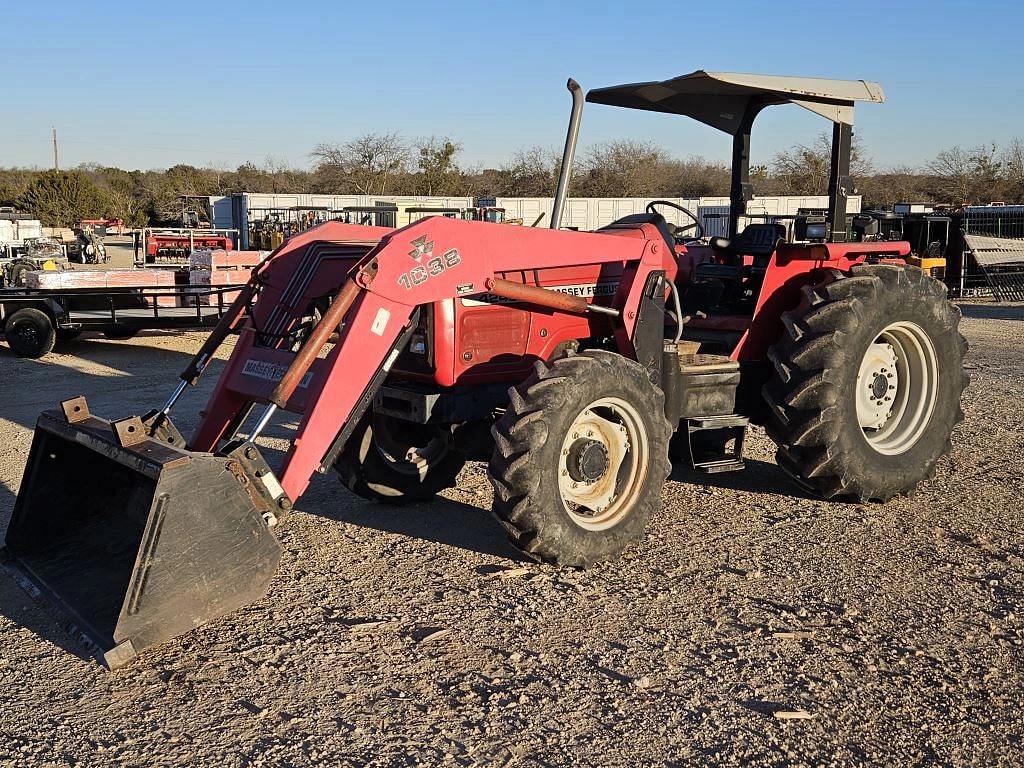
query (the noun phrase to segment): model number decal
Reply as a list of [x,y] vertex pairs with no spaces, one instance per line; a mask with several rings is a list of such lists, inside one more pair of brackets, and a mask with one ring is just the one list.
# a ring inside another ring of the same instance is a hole
[[448,250],[441,255],[430,258],[425,264],[417,265],[407,272],[400,275],[397,280],[398,284],[408,290],[423,284],[429,279],[440,275],[446,270],[454,267],[461,263],[461,258],[457,249],[453,248]]

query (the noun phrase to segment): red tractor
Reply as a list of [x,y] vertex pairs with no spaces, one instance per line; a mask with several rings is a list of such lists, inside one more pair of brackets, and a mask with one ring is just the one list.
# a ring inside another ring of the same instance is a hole
[[[519,548],[541,560],[577,567],[614,558],[639,538],[658,506],[672,456],[706,472],[742,469],[743,436],[750,420],[764,425],[778,446],[778,463],[805,488],[824,497],[882,501],[911,490],[933,472],[961,415],[964,343],[943,285],[905,262],[906,242],[846,242],[846,199],[854,101],[883,101],[879,86],[863,82],[698,72],[674,79],[590,91],[590,102],[687,115],[732,135],[734,160],[729,237],[704,238],[699,220],[664,200],[592,233],[560,230],[584,95],[572,80],[573,111],[550,229],[516,228],[433,216],[397,230],[329,223],[290,238],[263,262],[160,410],[111,422],[93,415],[81,396],[41,415],[6,541],[7,562],[25,585],[60,605],[100,660],[115,668],[144,650],[263,595],[281,554],[272,528],[302,494],[315,473],[336,473],[351,492],[386,502],[425,500],[453,483],[467,459],[488,459],[494,490],[493,510]],[[750,128],[763,107],[794,103],[834,121],[829,211],[823,221],[804,221],[802,242],[787,241],[785,226],[748,222]],[[194,434],[186,441],[168,415],[232,330],[239,338]],[[255,441],[279,409],[300,416],[288,455],[272,470]]]

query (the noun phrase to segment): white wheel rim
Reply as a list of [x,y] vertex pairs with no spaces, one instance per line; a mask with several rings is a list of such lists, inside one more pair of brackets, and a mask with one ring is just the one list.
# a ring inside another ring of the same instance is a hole
[[[581,528],[593,531],[605,530],[615,526],[628,514],[642,490],[646,479],[649,460],[648,436],[643,421],[635,408],[620,398],[608,397],[595,400],[577,415],[563,440],[558,468],[558,485],[563,506],[572,521]],[[607,467],[597,475],[588,475],[580,469],[580,457],[583,451],[603,453]]]
[[901,321],[886,326],[864,353],[858,373],[855,395],[857,417],[867,443],[877,452],[886,455],[898,455],[906,452],[918,441],[930,422],[935,410],[939,377],[937,356],[933,344],[925,331],[915,323]]

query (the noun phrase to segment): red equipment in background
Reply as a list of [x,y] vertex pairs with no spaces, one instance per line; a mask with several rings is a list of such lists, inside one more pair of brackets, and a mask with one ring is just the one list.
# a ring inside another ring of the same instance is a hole
[[238,230],[151,228],[147,228],[135,233],[135,266],[140,267],[156,266],[160,267],[187,266],[189,255],[195,250],[233,250]]

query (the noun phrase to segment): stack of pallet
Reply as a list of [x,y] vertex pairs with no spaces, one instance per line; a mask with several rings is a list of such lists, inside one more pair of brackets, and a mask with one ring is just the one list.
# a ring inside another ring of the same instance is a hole
[[45,290],[66,290],[71,289],[101,291],[113,288],[147,288],[152,290],[143,293],[154,293],[157,306],[177,306],[178,296],[174,295],[174,289],[183,280],[172,270],[162,270],[112,269],[114,270],[70,270],[60,271],[48,270],[34,271],[26,273],[26,287]]
[[[246,284],[252,269],[261,262],[266,255],[267,251],[227,251],[219,250],[195,250],[190,256],[190,264],[189,281],[195,290]],[[218,294],[208,294],[198,296],[199,303],[205,305],[216,305],[218,301]],[[237,290],[222,293],[222,301],[226,303],[232,301],[237,294]]]

